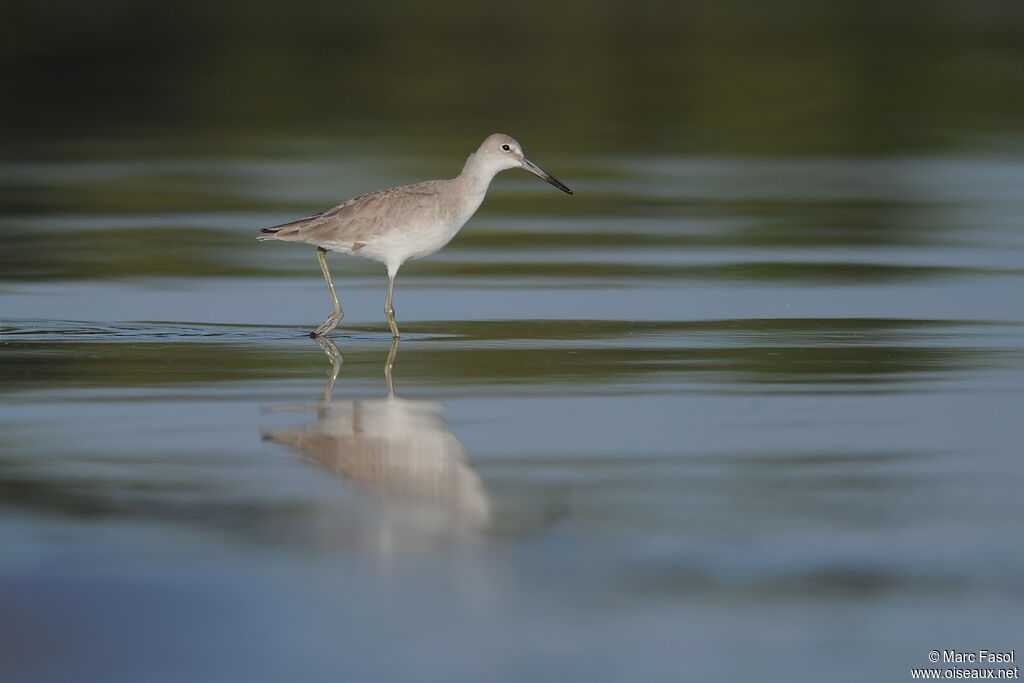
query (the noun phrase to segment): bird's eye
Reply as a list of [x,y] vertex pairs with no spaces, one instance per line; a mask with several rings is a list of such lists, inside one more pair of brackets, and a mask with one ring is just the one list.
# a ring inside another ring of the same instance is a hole
[[504,144],[500,147],[503,151],[508,152],[512,150],[508,144]]

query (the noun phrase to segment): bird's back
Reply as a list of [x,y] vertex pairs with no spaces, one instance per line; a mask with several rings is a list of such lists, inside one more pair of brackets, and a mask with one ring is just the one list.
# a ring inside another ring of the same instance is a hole
[[310,217],[261,230],[260,240],[273,239],[306,243],[337,251],[356,252],[368,245],[377,243],[391,233],[412,230],[420,226],[450,221],[457,218],[457,212],[448,200],[450,180],[432,180],[409,185],[396,186],[350,199],[335,207]]

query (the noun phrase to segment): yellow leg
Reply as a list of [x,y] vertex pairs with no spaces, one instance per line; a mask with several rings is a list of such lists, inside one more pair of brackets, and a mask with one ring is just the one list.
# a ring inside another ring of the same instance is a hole
[[385,307],[385,313],[394,339],[400,339],[399,331],[395,320],[392,302],[395,276],[390,274],[389,275]]
[[317,258],[329,290],[331,296],[333,309],[331,314],[327,318],[310,336],[317,337],[328,333],[335,329],[343,317],[344,313],[336,294],[332,279],[327,266],[325,256],[328,251],[319,246],[317,249]]

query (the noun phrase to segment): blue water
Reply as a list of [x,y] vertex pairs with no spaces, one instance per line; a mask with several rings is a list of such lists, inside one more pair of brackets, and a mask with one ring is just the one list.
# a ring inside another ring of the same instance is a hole
[[[287,165],[159,159],[106,166],[6,164],[7,182],[39,182],[72,196],[99,178],[171,177],[163,191],[193,196],[215,175],[217,211],[59,207],[0,217],[20,257],[4,262],[0,368],[0,661],[7,681],[537,680],[906,680],[932,649],[1021,649],[1024,552],[1020,543],[1024,380],[1022,161],[1015,158],[746,159],[665,157],[587,158],[570,205],[527,177],[499,178],[482,210],[447,251],[402,269],[395,298],[403,339],[386,378],[390,341],[382,316],[384,274],[372,263],[331,260],[347,315],[335,339],[342,360],[332,386],[330,356],[305,334],[327,314],[328,302],[310,249],[254,242],[253,228],[339,199],[318,158]],[[400,179],[403,159],[385,160],[349,194]],[[189,228],[190,239],[150,250],[164,232]],[[27,239],[52,238],[55,252],[38,252]]]

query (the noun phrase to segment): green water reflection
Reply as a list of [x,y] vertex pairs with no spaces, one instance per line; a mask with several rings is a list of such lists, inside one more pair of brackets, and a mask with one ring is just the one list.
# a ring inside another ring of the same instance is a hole
[[[645,322],[552,320],[496,322],[416,323],[417,335],[433,339],[403,343],[400,356],[408,381],[460,388],[476,384],[543,388],[548,383],[570,383],[580,388],[636,383],[644,385],[713,384],[725,392],[734,384],[753,392],[758,385],[793,384],[849,391],[862,384],[878,390],[888,382],[938,378],[944,374],[998,367],[1017,353],[1013,348],[974,348],[941,343],[946,330],[992,332],[990,324],[936,321],[847,319],[769,319],[689,322]],[[309,370],[322,362],[314,343],[295,331],[197,326],[190,329],[154,326],[141,330],[130,326],[43,330],[26,322],[8,331],[0,365],[0,378],[9,388],[40,389],[51,386],[98,388],[259,381],[287,378]],[[363,351],[348,359],[345,372],[371,372],[377,365],[366,342],[337,339],[343,354],[347,344]],[[363,336],[379,334],[378,327],[350,326],[346,332]],[[239,336],[252,336],[255,340],[239,344]],[[267,362],[269,348],[273,350],[273,362]]]

